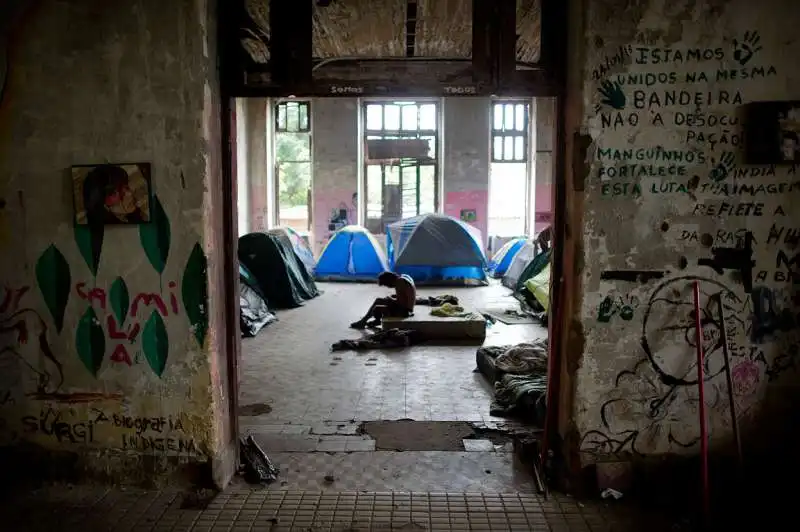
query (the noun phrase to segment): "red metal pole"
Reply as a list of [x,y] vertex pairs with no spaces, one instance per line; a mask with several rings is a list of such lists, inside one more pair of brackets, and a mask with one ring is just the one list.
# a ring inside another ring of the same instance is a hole
[[693,286],[695,315],[696,335],[697,371],[700,426],[701,444],[701,473],[703,492],[703,508],[704,516],[707,520],[710,512],[710,493],[708,463],[708,440],[705,405],[704,398],[704,360],[702,323],[700,305],[700,294],[699,281],[695,280]]

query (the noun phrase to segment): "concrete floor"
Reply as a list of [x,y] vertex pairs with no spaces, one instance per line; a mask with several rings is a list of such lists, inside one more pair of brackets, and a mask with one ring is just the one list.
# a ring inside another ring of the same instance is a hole
[[[273,424],[315,425],[325,421],[359,421],[409,419],[420,421],[503,421],[488,414],[493,390],[480,374],[474,373],[476,346],[416,346],[411,348],[364,352],[330,352],[330,345],[339,339],[358,338],[361,333],[348,328],[349,323],[360,318],[375,298],[386,294],[387,290],[373,284],[339,283],[318,283],[323,294],[302,307],[278,313],[279,320],[261,332],[256,338],[243,340],[242,349],[240,396],[240,405],[268,404],[272,411],[258,419]],[[471,309],[518,307],[518,302],[509,295],[510,291],[497,282],[487,287],[460,288],[444,287],[419,289],[421,297],[447,293],[457,295],[464,306]],[[508,325],[497,323],[489,328],[485,345],[514,344],[547,336],[547,329],[538,324]]]
[[[464,421],[488,428],[518,427],[511,421],[488,414],[494,390],[479,373],[474,372],[476,345],[442,346],[417,345],[409,348],[360,352],[330,352],[330,345],[341,338],[358,338],[361,333],[348,328],[350,323],[358,319],[375,298],[388,292],[374,284],[348,283],[318,283],[323,294],[300,308],[278,312],[279,321],[269,326],[255,338],[243,340],[240,393],[241,408],[252,411],[268,405],[271,410],[263,415],[239,417],[243,434],[252,434],[282,470],[281,479],[267,489],[339,491],[348,490],[427,492],[533,492],[533,480],[529,471],[514,461],[510,446],[492,447],[491,442],[480,440],[472,448],[422,452],[375,452],[375,441],[357,433],[360,423],[367,421],[410,419],[416,421]],[[419,288],[419,297],[449,293],[458,296],[463,307],[476,311],[488,308],[520,308],[508,289],[495,282],[487,287],[459,288]],[[506,325],[498,322],[488,329],[485,345],[513,344],[547,336],[547,329],[538,324]],[[417,314],[427,312],[426,307],[418,307]],[[324,481],[333,475],[335,483]]]

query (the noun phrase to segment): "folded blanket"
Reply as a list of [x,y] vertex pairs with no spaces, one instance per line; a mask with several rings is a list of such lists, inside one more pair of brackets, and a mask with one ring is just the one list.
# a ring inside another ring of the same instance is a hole
[[356,350],[354,351],[387,348],[398,348],[416,345],[424,341],[423,335],[419,331],[396,329],[390,329],[366,335],[361,338],[353,340],[347,339],[338,341],[332,345],[331,350],[333,351]]

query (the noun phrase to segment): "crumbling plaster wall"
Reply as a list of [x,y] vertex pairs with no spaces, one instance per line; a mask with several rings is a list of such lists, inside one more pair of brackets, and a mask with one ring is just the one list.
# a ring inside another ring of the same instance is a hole
[[[2,198],[0,279],[0,439],[7,445],[31,444],[52,456],[61,451],[76,457],[80,468],[117,482],[150,481],[184,466],[204,465],[219,459],[232,433],[224,412],[227,404],[224,316],[222,309],[220,127],[213,2],[160,2],[133,0],[112,3],[41,1],[31,8],[16,27],[8,52],[9,73],[0,108],[0,194]],[[105,226],[101,232],[74,226],[72,165],[100,163],[151,163],[153,222],[145,226]]]
[[[742,161],[742,104],[762,100],[800,99],[800,72],[796,69],[800,43],[797,32],[800,14],[792,0],[698,0],[667,3],[655,0],[600,0],[573,3],[573,34],[567,120],[569,193],[567,259],[578,279],[566,308],[567,338],[561,398],[571,419],[560,416],[561,431],[582,465],[609,458],[698,453],[699,439],[692,291],[693,281],[700,281],[706,397],[712,448],[729,442],[731,435],[720,330],[727,331],[738,415],[748,446],[769,445],[768,429],[787,424],[787,410],[797,392],[798,323],[796,297],[790,281],[797,250],[797,169],[790,166],[747,166]],[[741,272],[725,263],[719,272],[703,264],[721,248],[743,248],[748,232],[754,238],[752,258],[754,262],[752,287],[746,287]],[[721,321],[713,298],[720,295],[726,318]],[[772,310],[753,303],[775,298]]]
[[359,160],[359,106],[357,98],[317,98],[311,103],[312,121],[312,142],[313,180],[312,189],[314,244],[316,254],[321,252],[332,233],[329,226],[340,210],[347,210],[349,224],[357,224],[357,205],[352,202],[358,190]]

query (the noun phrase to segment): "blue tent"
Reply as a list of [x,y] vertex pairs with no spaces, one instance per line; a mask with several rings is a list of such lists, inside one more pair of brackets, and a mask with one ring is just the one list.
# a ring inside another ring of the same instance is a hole
[[379,274],[389,269],[385,254],[380,245],[370,233],[360,226],[350,225],[338,230],[330,239],[326,245],[316,265],[315,272],[315,279],[321,281],[375,281]]
[[389,253],[390,266],[396,273],[409,275],[419,284],[478,285],[488,284],[485,273],[486,260],[482,247],[482,237],[480,231],[472,226],[450,216],[435,214],[427,214],[390,224],[387,229],[387,246]]
[[514,258],[526,241],[526,238],[519,237],[510,240],[503,245],[493,256],[489,263],[488,271],[491,276],[495,278],[502,278],[506,273]]

